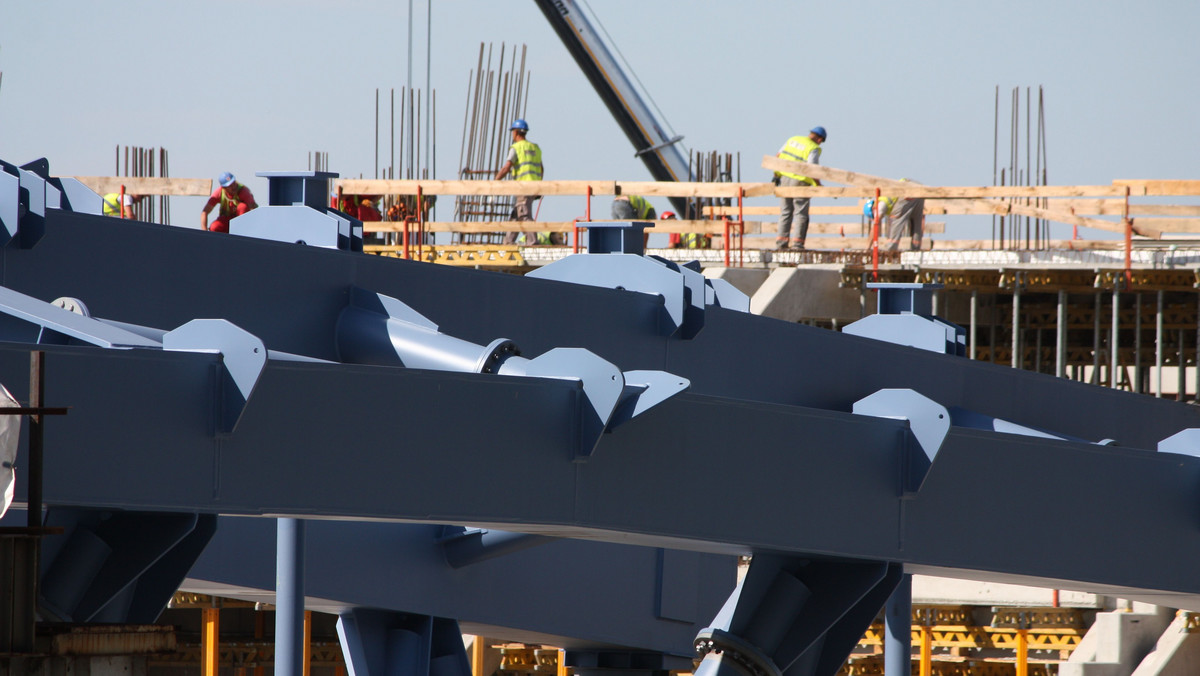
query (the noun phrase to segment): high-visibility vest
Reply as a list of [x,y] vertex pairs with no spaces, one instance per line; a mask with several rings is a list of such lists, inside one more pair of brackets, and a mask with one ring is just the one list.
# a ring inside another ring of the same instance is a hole
[[654,207],[643,197],[635,195],[630,195],[629,200],[636,218],[640,220],[647,220],[654,219]]
[[[806,162],[809,155],[815,148],[819,159],[820,146],[807,136],[794,136],[789,138],[777,155],[778,158],[788,160]],[[809,177],[785,171],[777,171],[778,174],[792,178],[808,185],[815,185],[815,180]]]
[[701,248],[708,248],[708,241],[707,236],[700,233],[691,232],[689,233],[682,233],[680,241],[682,248],[694,249]]
[[233,196],[229,196],[225,188],[220,189],[220,216],[224,217],[229,216],[235,216],[237,213],[237,207],[241,204],[240,193],[244,186],[242,184],[235,182],[232,187]]
[[510,147],[515,151],[517,159],[514,177],[516,181],[542,181],[543,175],[542,154],[539,146],[526,140],[519,140]]
[[107,216],[112,216],[123,217],[121,206],[121,197],[120,193],[108,193],[103,196],[103,214]]
[[879,203],[879,214],[880,218],[889,216],[896,202],[896,198],[881,195]]

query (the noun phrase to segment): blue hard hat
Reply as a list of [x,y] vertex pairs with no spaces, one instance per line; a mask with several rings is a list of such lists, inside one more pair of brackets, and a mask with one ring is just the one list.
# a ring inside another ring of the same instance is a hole
[[228,172],[223,172],[220,176],[218,180],[222,187],[228,187],[235,182],[235,177],[232,173]]
[[875,200],[873,198],[868,200],[864,203],[863,212],[864,216],[870,218],[874,218],[874,204]]
[[524,119],[516,119],[510,127],[510,131],[511,130],[529,131],[529,127],[527,123]]
[[827,134],[825,128],[822,126],[817,126],[810,130],[810,133],[814,133],[820,136],[823,140],[827,138]]

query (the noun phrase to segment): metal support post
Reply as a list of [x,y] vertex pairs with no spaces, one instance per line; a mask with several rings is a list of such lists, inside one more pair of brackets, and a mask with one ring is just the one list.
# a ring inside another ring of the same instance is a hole
[[1177,388],[1176,401],[1186,401],[1186,356],[1184,343],[1185,333],[1182,328],[1178,330],[1177,359]]
[[969,355],[969,359],[973,360],[977,358],[976,354],[977,348],[977,334],[978,316],[978,290],[973,288],[971,292],[970,309],[970,319],[969,338],[970,344]]
[[1094,297],[1093,346],[1093,369],[1091,378],[1089,380],[1091,384],[1102,384],[1100,375],[1101,367],[1101,326],[1102,304],[1101,292],[1097,291]]
[[1016,634],[1017,643],[1016,652],[1016,663],[1015,668],[1016,676],[1028,676],[1028,617],[1026,613],[1019,613],[1019,625]]
[[1022,368],[1020,337],[1020,280],[1019,273],[1014,275],[1013,298],[1012,323],[1012,355],[1011,364],[1013,368]]
[[201,656],[202,670],[202,676],[218,676],[219,664],[219,608],[215,607],[202,608]]
[[302,676],[303,665],[304,609],[304,521],[293,518],[278,518],[277,523],[276,631],[276,676]]
[[1118,374],[1119,362],[1119,320],[1120,298],[1120,287],[1118,283],[1114,287],[1112,295],[1112,310],[1111,331],[1109,343],[1110,361],[1110,387],[1116,389],[1120,387]]
[[1163,391],[1163,381],[1162,377],[1163,365],[1164,316],[1164,291],[1160,289],[1157,293],[1156,328],[1155,353],[1156,355],[1156,379],[1155,396],[1161,399]]
[[1194,390],[1196,396],[1196,400],[1200,402],[1200,293],[1197,296],[1197,309],[1196,340],[1195,365],[1194,378],[1195,385]]
[[566,651],[563,649],[559,649],[557,656],[557,665],[556,676],[568,676],[569,672],[566,663]]
[[[1141,394],[1145,392],[1145,386],[1143,369],[1142,364],[1142,330],[1143,294],[1139,292],[1135,294],[1135,327],[1134,382],[1133,388],[1135,393]],[[1200,321],[1197,326],[1200,327]]]
[[918,672],[919,676],[932,676],[932,659],[931,630],[930,625],[931,619],[930,615],[932,611],[928,610],[921,611],[919,633],[920,639],[919,668]]
[[311,676],[312,638],[312,611],[305,610],[303,616],[303,657],[302,672],[303,676]]
[[1066,315],[1067,292],[1061,288],[1058,292],[1057,311],[1056,356],[1056,376],[1062,378],[1066,376],[1066,340],[1067,336]]
[[[43,519],[43,452],[44,430],[42,415],[38,413],[29,415],[30,428],[29,435],[29,462],[27,486],[28,497],[27,526],[31,528],[41,528]],[[30,353],[29,407],[39,409],[44,407],[44,351],[34,351]]]
[[912,658],[911,651],[912,635],[912,574],[905,574],[885,605],[884,664],[884,676],[910,676]]

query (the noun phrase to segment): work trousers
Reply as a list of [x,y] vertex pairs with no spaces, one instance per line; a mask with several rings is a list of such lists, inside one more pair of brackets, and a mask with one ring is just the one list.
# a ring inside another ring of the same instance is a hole
[[[780,218],[778,227],[777,240],[781,241],[789,237],[795,243],[803,244],[805,240],[809,223],[810,198],[781,198]],[[796,187],[809,185],[791,177],[780,176],[779,187]]]
[[250,210],[248,204],[244,203],[238,203],[235,214],[223,214],[219,216],[209,224],[209,230],[215,232],[228,233],[230,226],[230,220],[235,217],[245,214]]
[[[513,213],[513,220],[518,221],[532,221],[534,196],[517,196]],[[528,238],[522,237],[523,233],[515,232],[509,232],[505,234],[504,244],[524,243],[528,239],[533,239],[532,233]]]
[[900,239],[910,232],[912,238],[911,249],[915,250],[920,249],[923,235],[923,220],[924,198],[911,199],[902,198],[894,205],[888,222],[886,251],[898,251]]

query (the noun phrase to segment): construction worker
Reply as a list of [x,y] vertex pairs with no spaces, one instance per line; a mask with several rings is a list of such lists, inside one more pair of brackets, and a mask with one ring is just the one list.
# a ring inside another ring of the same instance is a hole
[[645,198],[635,195],[616,195],[611,206],[611,219],[616,220],[654,220],[656,216],[655,208]]
[[[257,206],[251,191],[245,186],[236,181],[235,176],[229,172],[223,172],[219,178],[220,187],[212,194],[202,210],[202,228],[217,232],[228,233],[231,219],[246,213]],[[209,213],[218,204],[220,205],[218,218],[209,225]]]
[[[516,181],[542,181],[544,173],[544,167],[540,146],[525,139],[530,127],[524,119],[516,119],[510,126],[512,144],[506,162],[495,175],[494,180],[501,180],[512,171]],[[520,221],[533,221],[532,207],[533,201],[539,196],[521,195],[516,198],[513,220]],[[560,243],[564,236],[562,233],[539,233],[538,238],[549,243]],[[518,241],[517,232],[510,232],[505,235],[505,243],[512,244]]]
[[[776,249],[803,249],[809,222],[809,198],[782,198],[780,218],[776,242]],[[821,149],[820,145],[826,140],[827,134],[824,126],[815,126],[807,136],[794,136],[788,139],[776,156],[781,159],[819,164]],[[795,173],[777,170],[774,181],[779,187],[820,186],[820,180]]]
[[[873,219],[876,208],[881,222],[880,234],[881,238],[886,237],[886,242],[880,247],[887,251],[898,251],[900,240],[906,233],[911,235],[910,249],[917,250],[921,248],[923,232],[924,198],[895,198],[881,195],[877,208],[873,198],[864,205],[864,214]],[[903,177],[902,182],[920,183]]]
[[103,206],[103,215],[121,218],[126,217],[132,218],[134,204],[142,200],[145,196],[126,193],[123,200],[124,210],[122,208],[122,198],[120,193],[108,193],[102,196]]

